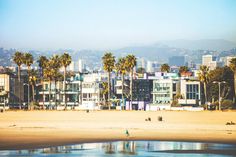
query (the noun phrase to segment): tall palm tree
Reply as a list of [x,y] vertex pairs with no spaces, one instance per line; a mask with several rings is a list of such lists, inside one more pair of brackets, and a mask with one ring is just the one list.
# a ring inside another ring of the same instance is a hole
[[129,55],[127,56],[126,57],[126,62],[125,64],[127,65],[127,69],[129,73],[130,71],[130,79],[131,77],[130,86],[130,100],[132,105],[133,95],[133,70],[137,63],[137,58],[133,55]]
[[[26,65],[28,70],[27,69],[28,73],[28,87],[29,89],[30,79],[30,67],[33,63],[33,58],[32,54],[28,53],[26,53],[25,52],[23,61],[25,65]],[[30,104],[28,104],[28,109],[30,109]],[[30,94],[29,92],[28,94]]]
[[104,70],[108,72],[108,95],[109,109],[110,111],[110,102],[111,90],[110,79],[110,75],[113,70],[115,67],[115,56],[113,56],[113,54],[109,52],[107,52],[107,54],[106,52],[102,58],[103,62],[103,66]]
[[38,74],[37,71],[32,69],[30,72],[29,82],[32,88],[32,101],[35,102],[35,96],[34,98],[35,92],[35,90],[34,89],[38,79],[36,78],[38,78]]
[[45,67],[46,68],[48,60],[46,56],[40,56],[37,62],[38,62],[39,67],[41,68],[41,73],[43,77],[44,71]]
[[161,67],[161,72],[169,72],[170,70],[170,66],[169,65],[165,63],[166,64],[162,64]]
[[55,94],[54,92],[54,99],[55,107],[57,107],[56,97],[57,95],[57,82],[59,79],[61,75],[59,72],[60,67],[62,66],[61,61],[61,57],[58,55],[54,55],[51,59],[52,65],[51,65],[53,69],[52,73],[52,77],[54,82],[55,89],[54,90]]
[[13,57],[13,61],[17,64],[18,68],[18,78],[19,88],[20,86],[19,91],[19,107],[21,110],[21,65],[23,64],[24,56],[22,52],[16,51]]
[[209,81],[209,73],[210,71],[208,66],[202,65],[201,67],[200,65],[200,70],[198,76],[198,77],[201,83],[202,82],[204,86],[204,99],[206,103],[208,101],[207,90],[207,85]]
[[230,67],[234,74],[234,95],[235,93],[234,98],[234,104],[236,101],[236,58],[233,58],[230,62]]
[[122,102],[124,107],[125,107],[124,100],[124,75],[125,75],[127,71],[126,58],[119,58],[118,61],[115,66],[116,66],[116,68],[117,72],[121,75],[122,83]]
[[102,92],[101,93],[103,96],[104,104],[103,102],[104,106],[106,104],[106,100],[108,92],[108,83],[106,82],[102,82]]
[[72,60],[70,55],[67,53],[65,53],[61,56],[60,61],[61,59],[61,64],[64,68],[64,79],[63,86],[64,94],[64,98],[65,110],[67,108],[66,97],[66,70],[67,66],[69,66],[70,65]]
[[38,60],[38,64],[41,69],[41,75],[40,75],[42,83],[43,97],[43,109],[45,109],[44,98],[45,100],[44,89],[44,79],[45,75],[44,77],[45,73],[44,75],[44,70],[47,66],[48,62],[48,60],[46,56],[40,56]]
[[48,63],[44,70],[44,75],[45,79],[49,82],[49,105],[51,109],[51,83],[53,79],[53,76],[55,69],[53,69],[53,62],[50,58],[48,62]]

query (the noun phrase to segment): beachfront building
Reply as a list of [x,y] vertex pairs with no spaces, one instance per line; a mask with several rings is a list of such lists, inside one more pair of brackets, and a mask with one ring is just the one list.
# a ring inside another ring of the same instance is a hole
[[39,92],[40,97],[39,100],[39,104],[41,107],[42,108],[43,106],[47,108],[48,109],[54,109],[61,110],[65,109],[65,106],[67,106],[67,109],[73,109],[81,103],[81,91],[82,75],[78,73],[71,77],[66,80],[66,87],[64,92],[63,89],[63,81],[52,81],[50,86],[50,84],[49,81],[43,81],[41,84],[41,88]]
[[169,76],[165,76],[158,79],[153,80],[153,105],[156,106],[157,109],[168,109],[170,108],[175,96],[179,91],[179,84],[180,82],[177,74],[175,75]]
[[130,94],[130,80],[128,79],[124,79],[123,91],[124,95],[124,103],[121,101],[123,101],[122,98],[122,81],[120,77],[117,77],[115,80],[115,95],[113,99],[117,101],[119,103],[115,103],[117,104],[117,107],[115,107],[119,110],[120,109],[124,110],[126,105],[125,105],[129,98]]
[[19,84],[19,82],[17,78],[14,74],[10,73],[0,73],[0,107],[7,106],[11,108],[18,107],[16,108],[20,108],[19,104],[20,104],[19,102],[23,103],[24,101],[24,95],[23,80],[23,78]]
[[180,93],[182,97],[181,99],[178,99],[178,103],[182,105],[183,106],[197,106],[201,105],[201,86],[200,81],[193,78],[189,79],[182,78],[180,82]]
[[89,109],[93,110],[96,109],[100,109],[105,103],[104,97],[102,93],[103,89],[102,84],[103,82],[107,82],[107,74],[105,73],[90,73],[92,74],[87,74],[83,75],[82,90],[82,103],[79,107],[79,109]]
[[153,85],[152,80],[146,79],[137,79],[133,80],[133,90],[132,92],[133,96],[133,100],[131,105],[128,101],[126,104],[126,109],[137,110],[146,110],[146,105],[152,102],[152,87]]

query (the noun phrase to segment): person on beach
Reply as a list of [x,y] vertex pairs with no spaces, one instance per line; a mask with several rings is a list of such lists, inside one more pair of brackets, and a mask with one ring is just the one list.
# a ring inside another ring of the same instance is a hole
[[128,138],[130,134],[129,133],[128,129],[126,129],[125,133]]

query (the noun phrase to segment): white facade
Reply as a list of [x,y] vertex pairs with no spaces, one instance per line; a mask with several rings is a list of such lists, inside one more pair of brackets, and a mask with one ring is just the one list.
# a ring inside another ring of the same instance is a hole
[[106,74],[100,73],[91,73],[93,74],[88,74],[84,75],[82,85],[82,105],[79,107],[82,109],[99,109],[100,105],[100,102],[103,102],[102,91],[101,85],[100,84],[104,81],[106,81]]
[[222,66],[222,63],[215,60],[214,60],[212,55],[203,55],[202,58],[202,65],[208,66],[210,70],[214,70],[217,66],[218,67]]
[[196,80],[181,79],[180,84],[180,94],[181,94],[183,98],[182,99],[178,99],[178,103],[182,105],[195,105],[197,106],[201,104],[201,90],[200,81]]

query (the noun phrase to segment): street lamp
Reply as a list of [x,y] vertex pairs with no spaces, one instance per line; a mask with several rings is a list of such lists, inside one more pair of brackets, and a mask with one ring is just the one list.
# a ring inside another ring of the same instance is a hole
[[227,83],[224,81],[215,81],[212,83],[217,84],[218,84],[219,92],[219,110],[221,110],[221,83]]

